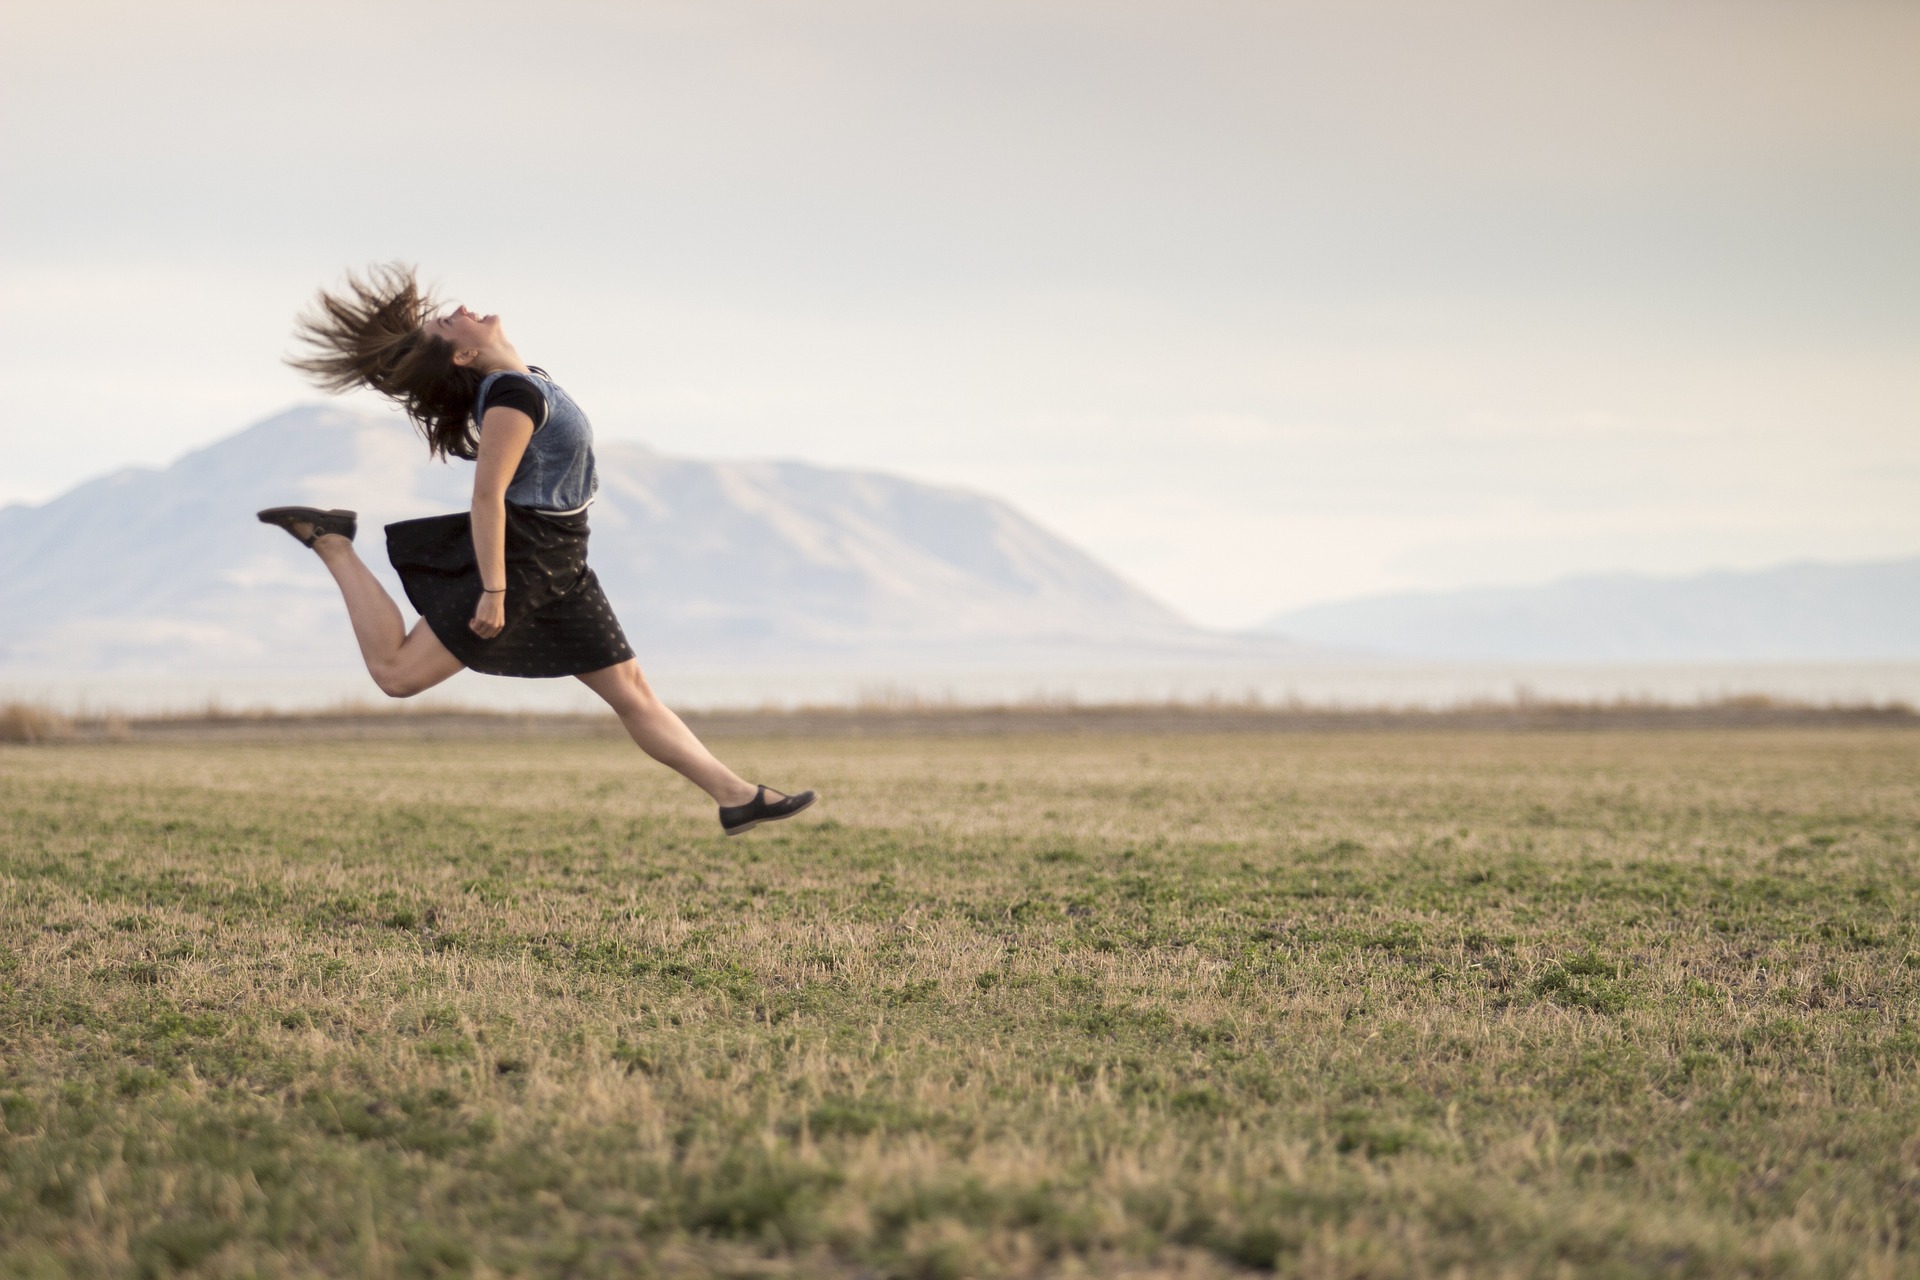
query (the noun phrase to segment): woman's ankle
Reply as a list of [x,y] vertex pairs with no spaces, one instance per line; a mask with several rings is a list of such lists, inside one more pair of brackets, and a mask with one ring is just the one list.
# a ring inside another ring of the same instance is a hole
[[744,792],[735,791],[731,786],[717,788],[715,792],[709,793],[719,806],[733,808],[752,802],[759,794],[759,786],[740,781],[739,786],[745,788]]

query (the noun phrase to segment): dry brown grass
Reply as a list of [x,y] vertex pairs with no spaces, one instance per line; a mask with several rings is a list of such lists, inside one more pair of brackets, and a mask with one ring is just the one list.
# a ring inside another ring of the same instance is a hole
[[18,702],[0,704],[0,743],[34,743],[56,740],[72,736],[73,726],[69,719],[42,707]]
[[1215,1275],[1265,1266],[1304,1276],[1911,1274],[1920,1166],[1915,908],[1920,733],[1864,729],[1583,735],[1462,733],[737,741],[727,747],[749,775],[823,790],[819,815],[725,842],[698,798],[615,742],[41,747],[2,750],[0,1274],[560,1274]]

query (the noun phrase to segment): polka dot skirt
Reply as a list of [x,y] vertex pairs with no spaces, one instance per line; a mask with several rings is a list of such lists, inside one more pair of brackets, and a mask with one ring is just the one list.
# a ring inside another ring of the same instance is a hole
[[386,525],[389,559],[399,574],[409,600],[440,641],[469,668],[486,674],[538,678],[574,675],[613,666],[635,656],[594,573],[586,564],[588,532],[585,512],[561,516],[508,504],[506,535],[506,626],[491,640],[478,637],[468,627],[482,592],[467,512]]

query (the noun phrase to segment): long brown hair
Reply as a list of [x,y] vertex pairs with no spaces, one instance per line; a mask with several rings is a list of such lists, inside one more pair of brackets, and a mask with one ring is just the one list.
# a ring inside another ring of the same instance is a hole
[[446,339],[424,333],[422,327],[438,308],[435,299],[419,285],[414,267],[395,262],[371,267],[363,278],[350,272],[340,292],[319,291],[314,307],[297,319],[295,333],[311,350],[287,358],[287,364],[308,374],[321,388],[338,394],[365,385],[399,404],[427,440],[432,455],[473,459],[478,452],[471,415],[483,374],[454,362],[455,348]]

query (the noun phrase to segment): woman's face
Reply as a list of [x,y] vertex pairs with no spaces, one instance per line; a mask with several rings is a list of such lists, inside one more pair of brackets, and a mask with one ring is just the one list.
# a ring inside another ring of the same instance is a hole
[[476,356],[469,354],[489,350],[501,340],[500,319],[498,315],[477,316],[463,304],[429,319],[423,326],[423,331],[430,336],[442,338],[454,346],[456,363],[469,364]]

